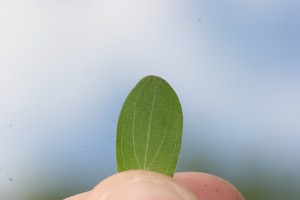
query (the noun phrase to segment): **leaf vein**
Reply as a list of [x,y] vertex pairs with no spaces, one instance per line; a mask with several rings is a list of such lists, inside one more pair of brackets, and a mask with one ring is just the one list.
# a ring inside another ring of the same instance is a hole
[[164,130],[164,135],[162,139],[158,149],[152,161],[147,168],[148,169],[149,169],[156,159],[156,158],[158,155],[162,147],[166,137],[168,131],[171,115],[171,114],[173,111],[173,103],[171,103],[171,109],[168,116],[168,119],[165,131]]
[[155,96],[157,84],[157,82],[154,88],[154,92],[152,100],[151,111],[150,116],[148,129],[147,136],[147,140],[145,153],[144,164],[143,169],[146,169],[147,156],[148,152],[149,144],[149,140],[151,131],[152,119],[154,107],[155,100]]
[[178,133],[178,121],[176,118],[176,123],[177,121],[176,125],[177,127],[176,132],[175,144],[173,153],[169,163],[169,165],[166,170],[165,173],[166,175],[171,165],[172,161],[174,157],[177,146],[177,142],[176,141],[177,141]]
[[125,127],[124,123],[125,122],[123,122],[121,134],[120,133],[121,137],[120,136],[121,140],[121,153],[124,166],[124,167],[126,171],[126,165],[123,152],[123,138],[122,140],[123,136],[122,138],[124,131],[124,125]]
[[143,88],[141,88],[138,94],[135,103],[134,101],[133,112],[133,118],[132,137],[133,147],[135,159],[136,159],[139,166],[139,169],[141,169],[141,165],[137,157],[135,145],[135,128],[136,112],[136,105],[140,96],[141,92],[142,92]]

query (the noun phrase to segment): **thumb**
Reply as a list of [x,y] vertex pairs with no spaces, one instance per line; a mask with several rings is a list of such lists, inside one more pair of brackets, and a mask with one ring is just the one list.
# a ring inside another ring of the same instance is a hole
[[184,186],[175,181],[173,178],[158,173],[147,171],[135,170],[118,173],[106,179],[96,186],[89,194],[85,200],[120,200],[118,199],[127,200],[197,200],[197,197],[188,189]]

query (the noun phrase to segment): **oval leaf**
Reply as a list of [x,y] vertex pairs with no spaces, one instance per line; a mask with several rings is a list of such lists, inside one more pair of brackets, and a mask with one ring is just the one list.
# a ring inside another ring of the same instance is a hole
[[116,144],[117,168],[118,172],[127,170],[136,169],[149,170],[173,176],[177,163],[181,146],[183,122],[182,110],[180,103],[176,94],[169,84],[161,78],[156,76],[147,76],[138,83],[129,94],[124,103],[118,120]]

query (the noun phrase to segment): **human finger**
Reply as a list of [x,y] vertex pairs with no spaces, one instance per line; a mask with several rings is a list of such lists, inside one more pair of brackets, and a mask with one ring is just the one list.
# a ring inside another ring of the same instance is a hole
[[120,200],[118,199],[127,200],[168,200],[199,200],[189,189],[175,181],[171,177],[158,173],[148,171],[140,170],[132,170],[119,173],[118,173],[106,179],[96,186],[88,195],[86,200]]
[[190,189],[198,198],[198,199],[213,200],[245,200],[241,193],[231,184],[225,180],[219,177],[210,174],[197,172],[181,172],[174,175],[174,179],[178,182],[184,185]]
[[85,193],[78,194],[68,198],[64,199],[65,200],[86,200],[86,199],[90,192],[83,192]]

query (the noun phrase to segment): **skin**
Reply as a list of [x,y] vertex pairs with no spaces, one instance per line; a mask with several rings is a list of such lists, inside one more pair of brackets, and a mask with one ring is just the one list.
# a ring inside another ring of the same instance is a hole
[[204,173],[192,172],[182,172],[174,174],[173,178],[158,173],[140,170],[132,170],[115,174],[107,178],[101,182],[94,188],[91,191],[79,194],[65,199],[66,200],[115,200],[119,199],[126,200],[246,200],[236,188],[226,181],[216,176]]

